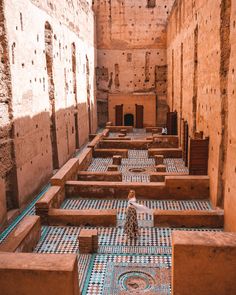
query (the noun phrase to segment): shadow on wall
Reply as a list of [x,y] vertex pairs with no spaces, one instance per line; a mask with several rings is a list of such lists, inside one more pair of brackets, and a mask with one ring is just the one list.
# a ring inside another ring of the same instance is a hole
[[[4,192],[0,198],[0,212],[24,208],[36,193],[40,190],[43,185],[47,183],[53,172],[53,169],[61,167],[76,151],[76,140],[81,147],[87,141],[89,136],[88,111],[87,103],[82,103],[75,107],[74,106],[64,109],[58,110],[55,115],[55,125],[51,126],[52,121],[49,112],[42,112],[32,117],[28,116],[18,118],[13,121],[14,130],[11,139],[9,132],[9,125],[1,128],[1,134],[5,134],[5,138],[1,137],[0,146],[0,176],[4,181]],[[51,128],[54,128],[57,136],[57,143],[54,147],[57,151],[59,167],[53,167],[53,156],[52,149]],[[3,201],[1,198],[7,198]],[[0,229],[1,227],[1,219],[0,221]],[[12,152],[14,149],[14,155]]]

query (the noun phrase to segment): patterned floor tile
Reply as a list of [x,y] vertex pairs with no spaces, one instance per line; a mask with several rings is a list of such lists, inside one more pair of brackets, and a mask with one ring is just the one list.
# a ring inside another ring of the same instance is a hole
[[[139,129],[133,128],[133,132],[129,132],[127,133],[127,137],[131,137],[130,138],[135,140],[138,139],[146,139],[146,137],[148,137],[152,136],[152,133],[150,132],[146,132],[146,129]],[[109,134],[109,138],[116,137],[117,137],[119,133],[111,132]]]
[[[98,227],[99,241],[99,246],[98,253],[132,253],[151,254],[170,253],[171,241],[171,235],[174,230],[181,230],[186,231],[194,229],[175,229],[168,228],[146,227],[139,227],[139,237],[135,240],[127,240],[122,227],[113,228],[115,227],[108,228]],[[79,253],[79,247],[78,236],[82,227],[69,227],[43,226],[42,231],[41,238],[35,250],[36,253],[56,253],[58,254]],[[220,229],[213,230],[209,229],[195,229],[197,231],[219,231]]]
[[[152,274],[158,269],[170,269],[171,265],[171,257],[167,255],[158,256],[144,255],[95,255],[94,262],[90,277],[87,283],[87,288],[83,291],[82,295],[90,295],[94,294],[98,295],[107,294],[105,295],[120,294],[132,294],[130,293],[120,293],[122,290],[122,285],[123,284],[119,285],[120,278],[122,274],[125,275],[131,271],[136,274],[140,271],[140,265],[146,265],[148,269],[143,273]],[[166,292],[161,294],[170,294],[170,280],[167,282],[165,281]]]
[[[117,216],[118,220],[125,220],[125,212],[128,204],[128,200],[104,200],[98,199],[100,200],[92,199],[66,199],[62,205],[62,209],[117,209]],[[138,203],[146,206],[152,209],[167,210],[211,210],[211,206],[208,200],[203,200],[179,201],[177,200],[139,200]],[[147,214],[138,214],[138,220],[152,220],[152,216]]]
[[[153,158],[148,158],[148,150],[129,150],[128,154],[128,158],[122,159],[122,163],[119,167],[119,169],[122,173],[122,182],[150,182],[150,178],[149,173],[155,171],[155,162]],[[167,158],[163,160],[166,167],[167,172],[182,173],[188,173],[188,169],[185,165],[183,160],[178,158],[174,159]],[[88,169],[88,171],[95,172],[103,172],[107,171],[108,166],[112,164],[112,158],[94,158],[91,164]],[[144,170],[141,172],[134,172],[131,170],[135,168],[139,168]]]

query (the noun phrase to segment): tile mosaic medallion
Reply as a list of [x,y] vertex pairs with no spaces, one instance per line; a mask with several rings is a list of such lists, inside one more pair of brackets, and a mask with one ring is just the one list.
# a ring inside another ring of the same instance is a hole
[[107,263],[107,270],[104,283],[103,293],[104,295],[121,294],[143,294],[141,293],[150,294],[158,293],[161,294],[169,294],[170,290],[170,269],[164,266],[158,265],[155,266],[146,264],[146,265],[139,264],[135,264],[131,267],[129,263]]
[[90,278],[87,283],[83,292],[83,295],[102,294],[106,295],[135,294],[170,294],[171,289],[170,284],[170,273],[171,263],[170,256],[130,255],[124,255],[97,255],[95,256]]

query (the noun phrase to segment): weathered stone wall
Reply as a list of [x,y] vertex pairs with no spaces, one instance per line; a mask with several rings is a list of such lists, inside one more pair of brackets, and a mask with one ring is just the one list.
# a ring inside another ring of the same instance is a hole
[[235,51],[234,44],[236,39],[235,32],[236,2],[229,0],[198,0],[192,1],[180,0],[175,2],[168,24],[168,49],[167,53],[168,69],[168,103],[172,111],[177,109],[180,124],[181,119],[188,120],[190,135],[193,135],[195,131],[203,131],[204,135],[210,137],[209,154],[209,172],[211,188],[211,199],[214,206],[225,206],[226,228],[236,230],[236,219],[235,215],[236,201],[235,195],[236,191],[235,181],[236,153],[236,134],[234,118],[236,109],[234,93],[234,75]]
[[[123,105],[123,113],[124,115],[128,114],[132,114],[134,117],[134,126],[136,126],[136,108],[135,104],[137,104],[143,106],[143,126],[146,127],[156,126],[156,98],[155,94],[151,93],[146,93],[141,95],[137,94],[110,94],[109,97],[108,101],[109,111],[109,122],[112,122],[113,125],[116,125],[115,112],[115,106],[118,105]],[[124,125],[124,121],[123,119],[122,125]]]
[[[166,94],[167,90],[166,77],[167,68],[166,53],[166,23],[168,15],[174,0],[161,0],[156,1],[140,0],[133,0],[125,1],[115,0],[111,1],[107,0],[102,1],[94,0],[94,9],[96,14],[98,66],[96,72],[98,104],[102,110],[99,113],[99,124],[105,121],[104,109],[108,111],[105,102],[108,98],[109,93],[121,93],[146,92],[155,91],[158,96],[158,104],[164,111],[166,107]],[[163,123],[163,118],[160,117],[159,123]]]
[[227,114],[226,118],[226,126],[225,126],[227,134],[225,140],[227,143],[225,146],[226,150],[224,171],[225,173],[225,183],[224,188],[225,200],[224,204],[225,212],[225,230],[231,230],[236,231],[236,217],[235,213],[236,207],[236,184],[235,180],[236,172],[236,126],[235,122],[236,106],[236,92],[235,85],[236,87],[235,79],[236,75],[235,71],[236,57],[236,5],[235,1],[231,0],[231,8],[230,31],[230,40],[229,40],[231,48],[228,78],[228,87],[227,91],[228,97],[226,109]]
[[[15,182],[10,185],[19,190],[15,195],[16,205],[20,207],[25,205],[33,194],[41,185],[47,181],[53,170],[63,165],[73,154],[77,148],[85,143],[88,138],[88,134],[96,131],[97,127],[94,72],[96,65],[94,43],[94,14],[92,8],[92,1],[66,1],[26,0],[18,1],[9,0],[1,2],[0,12],[3,29],[0,41],[2,58],[1,71],[1,79],[4,83],[1,90],[2,95],[0,103],[1,115],[1,129],[0,144],[1,160],[4,164],[3,170],[1,164],[1,174],[5,179],[7,173],[15,170]],[[11,149],[12,141],[14,148]]]

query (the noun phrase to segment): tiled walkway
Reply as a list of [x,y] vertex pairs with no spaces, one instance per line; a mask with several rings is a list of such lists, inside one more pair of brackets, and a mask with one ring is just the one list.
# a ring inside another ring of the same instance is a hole
[[[154,280],[157,293],[149,293],[152,294],[170,294],[171,290],[170,285],[170,273],[166,278],[166,274],[169,273],[171,265],[171,234],[174,229],[168,228],[144,227],[140,227],[140,237],[135,241],[127,242],[122,227],[112,228],[98,228],[99,238],[99,248],[97,254],[89,255],[79,254],[78,236],[81,229],[80,227],[43,227],[41,239],[35,251],[38,253],[55,253],[59,254],[74,253],[78,255],[79,271],[80,269],[79,280],[80,286],[83,293],[88,295],[95,294],[140,294],[138,293],[121,293],[119,279],[122,274],[124,275],[130,272],[136,273],[141,271],[150,275]],[[155,274],[163,275],[162,271],[164,271],[163,281],[158,281],[161,285],[156,285]],[[177,229],[180,230],[190,230],[188,229]],[[204,231],[210,231],[205,228]]]
[[[122,163],[119,169],[122,173],[122,178],[123,182],[150,182],[150,178],[149,173],[155,171],[155,162],[153,158],[148,158],[148,152],[145,150],[129,150],[128,157],[127,159],[123,158]],[[164,162],[167,172],[184,173],[188,173],[188,168],[186,168],[182,159],[175,159],[165,158]],[[94,158],[88,170],[94,172],[98,171],[103,172],[107,171],[108,166],[112,164],[112,158]],[[135,173],[130,170],[134,168],[140,168],[145,171],[139,173]]]
[[[138,129],[134,128],[133,131],[134,132],[127,133],[127,137],[128,137],[134,140],[145,139],[147,137],[153,136],[151,132],[146,132],[146,130],[144,129]],[[109,137],[117,137],[119,133],[115,133],[111,132],[109,133]]]

